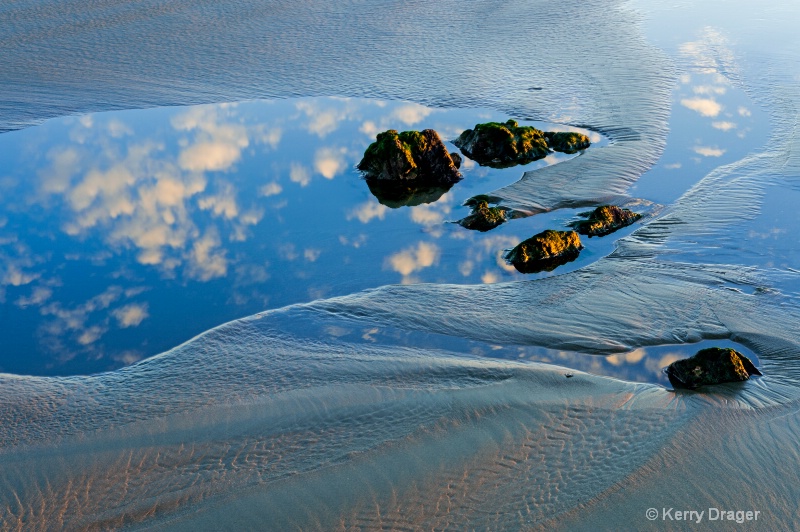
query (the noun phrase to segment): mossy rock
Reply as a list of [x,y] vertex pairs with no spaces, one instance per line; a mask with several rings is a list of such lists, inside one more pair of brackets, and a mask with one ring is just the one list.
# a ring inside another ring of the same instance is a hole
[[582,247],[578,234],[573,231],[564,231],[546,230],[520,243],[505,256],[506,260],[522,273],[537,273],[543,271],[551,271],[559,266],[575,260],[578,256]]
[[460,180],[461,175],[437,133],[431,129],[420,131],[406,131],[399,133],[395,130],[388,130],[378,134],[376,140],[367,149],[357,168],[363,172],[368,180],[415,181],[429,185],[451,185]]
[[665,372],[674,388],[695,389],[701,386],[744,381],[749,379],[751,375],[763,375],[747,357],[731,348],[714,348],[701,349],[692,357],[674,362],[666,368]]
[[588,148],[591,143],[588,136],[575,132],[546,132],[545,135],[549,148],[555,151],[571,154]]
[[472,129],[467,129],[453,142],[463,153],[483,166],[502,168],[530,162],[547,156],[550,152],[543,132],[531,126],[519,126],[515,120],[509,120],[505,123],[491,122],[478,124]]
[[643,215],[612,205],[606,205],[595,208],[597,209],[588,213],[583,213],[582,216],[588,216],[587,220],[576,222],[572,224],[578,233],[589,236],[605,236],[631,224],[640,219]]
[[490,207],[485,200],[472,207],[472,213],[464,218],[458,221],[459,224],[468,229],[484,232],[491,230],[507,221],[507,209],[500,207]]
[[414,180],[392,180],[367,178],[366,182],[371,193],[378,199],[379,203],[391,208],[410,207],[434,202],[438,200],[452,188],[453,184],[431,184]]

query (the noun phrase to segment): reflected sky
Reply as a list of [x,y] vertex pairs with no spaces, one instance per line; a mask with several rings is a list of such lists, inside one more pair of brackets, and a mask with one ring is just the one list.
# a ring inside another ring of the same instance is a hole
[[[520,168],[494,169],[481,167],[466,159],[461,169],[465,178],[434,203],[393,209],[378,202],[354,167],[379,131],[434,128],[448,141],[476,123],[510,117],[484,109],[434,109],[414,103],[332,98],[307,98],[104,113],[51,120],[44,125],[0,136],[0,259],[0,302],[3,337],[8,339],[0,355],[0,372],[29,374],[93,373],[122,366],[166,350],[213,326],[267,309],[392,283],[491,283],[552,275],[575,269],[612,251],[613,239],[592,239],[579,260],[551,273],[523,276],[502,260],[502,252],[545,228],[562,228],[576,217],[577,211],[564,211],[513,221],[489,233],[472,232],[452,223],[470,212],[461,204],[467,199],[515,181],[528,169],[559,163],[577,155],[555,154]],[[606,141],[596,133],[584,131],[593,137],[593,149],[602,149]],[[548,130],[564,130],[564,125],[523,122]]]

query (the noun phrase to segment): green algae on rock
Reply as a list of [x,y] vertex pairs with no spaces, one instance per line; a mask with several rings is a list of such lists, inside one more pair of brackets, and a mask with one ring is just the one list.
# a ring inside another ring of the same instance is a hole
[[472,207],[472,213],[464,218],[458,221],[460,225],[468,229],[484,232],[491,230],[507,221],[507,209],[500,207],[490,207],[486,201],[481,201]]
[[587,135],[575,132],[544,132],[549,148],[555,151],[571,154],[589,147],[591,143]]
[[499,168],[522,164],[543,158],[550,153],[544,132],[530,126],[519,126],[515,120],[510,119],[504,123],[492,122],[478,124],[472,129],[465,130],[453,143],[462,150],[464,154],[482,165]]
[[366,179],[416,181],[428,184],[451,185],[460,180],[461,175],[437,133],[431,129],[420,131],[406,131],[399,133],[395,130],[388,130],[378,134],[376,140],[366,150],[363,158],[357,166],[365,175]]
[[581,214],[581,216],[587,216],[587,220],[579,221],[572,224],[578,233],[589,236],[605,236],[631,224],[640,219],[643,215],[612,205],[603,205],[590,212]]
[[546,230],[522,242],[512,249],[505,257],[507,261],[513,265],[520,273],[537,273],[543,271],[551,271],[561,265],[575,260],[578,256],[582,247],[578,234],[573,231],[564,231]]
[[763,375],[747,357],[731,348],[707,348],[699,351],[692,357],[674,362],[664,370],[668,377],[671,384],[676,388],[695,389],[701,386],[732,382],[738,382],[748,380],[751,375]]
[[588,136],[575,132],[544,132],[531,126],[519,126],[517,121],[510,119],[504,123],[490,122],[475,125],[474,129],[467,129],[453,142],[463,153],[483,166],[501,168],[523,164],[546,157],[553,150],[570,154],[588,148],[591,144]]

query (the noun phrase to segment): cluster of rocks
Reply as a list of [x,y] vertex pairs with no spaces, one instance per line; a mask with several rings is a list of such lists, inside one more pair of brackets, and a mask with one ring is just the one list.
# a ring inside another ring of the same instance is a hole
[[[391,207],[409,206],[436,201],[462,177],[459,171],[462,160],[460,154],[448,152],[435,130],[428,129],[421,131],[386,131],[377,135],[376,141],[369,146],[357,168],[363,172],[369,188],[380,202]],[[478,125],[463,132],[454,142],[464,154],[482,165],[494,167],[506,167],[529,162],[547,156],[552,150],[569,153],[585,149],[591,145],[587,136],[572,132],[544,132],[529,126],[520,126],[514,119],[503,123],[491,122]],[[518,244],[505,255],[506,260],[522,273],[549,271],[576,259],[583,248],[578,233],[591,237],[608,235],[639,220],[641,215],[615,205],[604,205],[580,215],[586,219],[571,224],[575,231],[545,230]],[[693,357],[674,362],[664,370],[674,388],[692,389],[718,383],[743,381],[761,373],[747,357],[730,348],[710,348],[698,351]],[[486,196],[476,196],[466,203],[473,211],[457,223],[466,228],[486,232],[508,221],[509,209],[488,204],[494,200]]]
[[[435,201],[462,178],[459,170],[462,160],[460,153],[448,152],[436,131],[427,129],[422,131],[404,131],[388,130],[378,134],[376,140],[367,149],[357,168],[363,172],[370,189],[381,202],[392,207],[425,203]],[[475,125],[474,129],[467,129],[453,142],[464,154],[482,165],[494,167],[506,167],[525,163],[545,157],[554,150],[569,153],[573,153],[591,146],[587,135],[573,132],[545,132],[529,126],[521,126],[512,119],[504,123],[492,122]],[[504,217],[500,212],[483,210],[461,225],[472,225],[477,229],[488,226],[480,220],[488,212],[489,225],[497,226]]]
[[[367,149],[357,168],[363,172],[370,190],[382,204],[392,207],[411,206],[436,201],[462,178],[459,170],[462,160],[460,154],[448,152],[436,131],[427,129],[422,131],[404,131],[388,130],[378,134],[376,139]],[[582,134],[571,132],[544,132],[529,126],[521,126],[512,119],[504,123],[492,122],[480,124],[463,132],[453,143],[466,155],[484,166],[511,166],[544,157],[553,150],[570,153],[590,147],[589,138]],[[606,235],[639,219],[640,215],[607,204],[585,214],[589,219],[575,223],[575,231],[544,231],[522,242],[506,255],[506,259],[521,272],[528,273],[547,271],[577,258],[582,247],[578,233],[593,236]],[[489,205],[491,197],[477,196],[465,205],[472,207],[472,213],[457,222],[466,228],[483,232],[493,229],[509,220],[510,210],[505,207]]]

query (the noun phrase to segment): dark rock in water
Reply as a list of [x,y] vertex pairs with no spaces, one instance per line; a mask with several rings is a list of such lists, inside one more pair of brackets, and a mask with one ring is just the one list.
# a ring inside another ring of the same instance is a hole
[[551,271],[561,265],[575,260],[578,256],[582,247],[578,234],[573,231],[561,231],[547,230],[520,243],[507,254],[505,258],[510,263],[521,273],[537,273],[543,271]]
[[367,149],[357,168],[363,172],[367,180],[413,181],[430,186],[435,184],[442,185],[451,185],[460,180],[461,175],[435,130],[427,129],[422,131],[407,131],[399,133],[395,130],[388,130],[377,135],[377,139]]
[[699,351],[692,357],[674,362],[664,370],[674,388],[694,389],[700,386],[718,384],[728,382],[736,382],[748,380],[751,375],[761,375],[761,373],[746,356],[730,348],[708,348]]
[[587,136],[576,132],[546,132],[544,135],[550,148],[555,151],[571,154],[581,150],[587,149],[591,143]]
[[468,229],[484,232],[488,231],[498,226],[507,221],[507,209],[500,207],[490,207],[486,201],[482,201],[472,207],[472,213],[458,222],[459,224]]
[[547,156],[552,150],[568,153],[573,153],[588,148],[591,144],[588,136],[575,132],[544,132],[530,126],[521,126],[514,120],[509,120],[504,123],[492,122],[478,124],[472,129],[465,130],[453,143],[460,148],[463,153],[483,166],[501,168],[524,164]]
[[582,213],[583,216],[588,215],[588,219],[584,221],[580,221],[573,224],[578,233],[589,236],[603,236],[614,232],[633,223],[642,217],[640,214],[634,213],[630,210],[611,205],[605,205],[597,208],[589,213]]
[[446,184],[442,185],[436,184],[421,183],[416,180],[403,180],[371,179],[367,178],[366,181],[370,191],[378,200],[382,204],[391,208],[409,207],[427,203],[432,203],[438,200],[448,191],[452,188],[453,184]]
[[500,168],[523,164],[545,157],[550,153],[544,132],[529,126],[520,127],[516,121],[510,120],[504,123],[490,122],[476,125],[474,129],[466,129],[453,143],[467,156],[484,166]]
[[460,169],[462,163],[462,159],[461,155],[455,152],[450,152],[450,156],[454,164],[457,169]]
[[475,208],[483,202],[490,203],[496,203],[501,202],[502,198],[496,196],[492,196],[485,194],[478,194],[468,199],[464,202],[464,206]]

